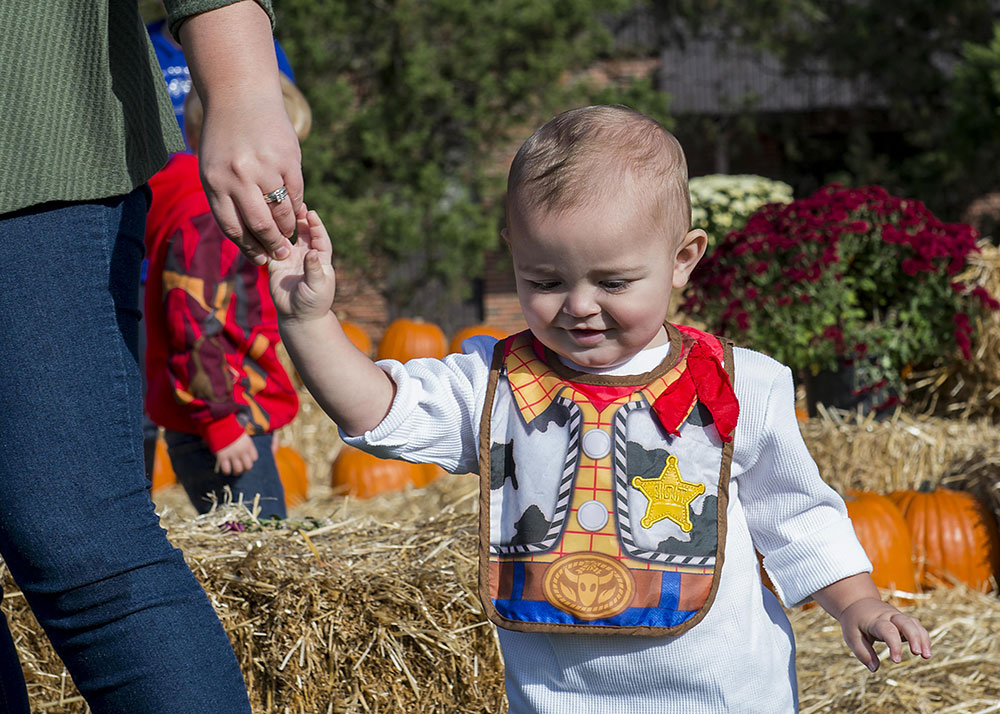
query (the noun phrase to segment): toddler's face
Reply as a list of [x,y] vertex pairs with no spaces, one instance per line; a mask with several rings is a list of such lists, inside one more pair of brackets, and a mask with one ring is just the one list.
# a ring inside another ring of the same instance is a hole
[[625,190],[612,200],[603,200],[557,212],[512,209],[506,237],[512,253],[518,296],[526,322],[538,339],[556,353],[585,367],[604,368],[621,364],[645,348],[666,343],[664,326],[672,287],[682,287],[704,249],[704,241],[693,260],[679,245],[677,233],[670,234],[664,220],[654,220],[649,202]]

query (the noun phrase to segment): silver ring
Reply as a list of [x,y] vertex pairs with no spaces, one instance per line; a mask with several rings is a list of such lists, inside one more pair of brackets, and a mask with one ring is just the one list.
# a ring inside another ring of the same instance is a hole
[[280,203],[287,198],[288,194],[287,188],[284,186],[280,186],[279,188],[269,193],[264,193],[264,198],[266,203]]

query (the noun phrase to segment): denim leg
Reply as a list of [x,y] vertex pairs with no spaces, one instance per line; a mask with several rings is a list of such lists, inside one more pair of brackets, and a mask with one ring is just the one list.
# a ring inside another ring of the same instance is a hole
[[235,655],[208,598],[159,524],[143,473],[140,377],[137,362],[138,311],[136,302],[146,205],[142,189],[123,197],[87,204],[48,205],[0,216],[0,356],[0,554],[94,714],[165,714],[179,712],[249,713],[248,698]]
[[184,488],[198,513],[207,513],[212,507],[212,492],[220,504],[226,500],[225,489],[230,489],[234,503],[242,496],[243,503],[252,504],[256,495],[260,494],[261,518],[287,518],[283,488],[271,448],[272,434],[259,434],[252,437],[259,456],[251,469],[237,476],[233,476],[215,472],[216,458],[202,438],[197,435],[169,430],[164,432],[170,459],[178,481]]
[[[152,481],[156,442],[158,435],[158,428],[144,412],[142,425],[145,474],[147,480]],[[142,382],[142,393],[144,402],[148,386],[145,368],[146,336],[146,331],[141,324],[138,333],[138,361]],[[141,308],[144,304],[145,278],[149,260],[143,260],[140,272],[142,277],[140,283],[137,303]]]

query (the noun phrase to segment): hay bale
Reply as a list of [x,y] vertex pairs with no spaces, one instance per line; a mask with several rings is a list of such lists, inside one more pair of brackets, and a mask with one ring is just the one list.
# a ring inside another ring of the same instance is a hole
[[[156,494],[162,522],[209,594],[239,657],[256,714],[335,712],[495,712],[504,710],[503,669],[494,630],[484,619],[476,591],[477,478],[447,475],[427,487],[363,501],[332,495],[326,482],[331,452],[340,446],[329,420],[305,408],[313,403],[304,395],[305,420],[296,426],[297,447],[310,465],[312,496],[279,525],[255,521],[251,506],[229,505],[195,518],[181,491]],[[928,662],[912,659],[872,674],[846,650],[837,623],[818,609],[790,612],[798,643],[798,671],[803,712],[986,711],[1000,698],[1000,641],[990,634],[1000,631],[1000,599],[958,588],[921,595],[912,609],[932,631],[935,657]],[[1000,488],[1000,430],[988,420],[964,421],[900,414],[885,422],[853,415],[828,413],[803,425],[803,434],[826,479],[837,489],[858,488],[886,491],[922,483]],[[12,582],[4,572],[5,610],[21,653],[35,711],[84,712],[86,708]],[[166,502],[179,496],[176,508]]]
[[[492,711],[502,694],[502,670],[493,632],[485,625],[475,590],[475,536],[474,499],[457,499],[425,519],[381,520],[348,499],[326,519],[283,523],[280,528],[258,526],[223,511],[193,527],[185,522],[170,528],[171,540],[183,549],[199,578],[224,607],[222,619],[238,653],[257,712],[369,711],[373,712]],[[220,536],[218,527],[247,522],[245,531]],[[441,504],[441,490],[427,498]],[[397,500],[413,500],[413,494],[397,494]]]
[[[484,619],[476,590],[476,487],[473,478],[449,477],[422,491],[405,492],[367,503],[341,498],[328,517],[270,523],[257,521],[246,507],[231,504],[190,520],[169,511],[161,518],[172,542],[179,547],[211,598],[241,663],[255,712],[259,714],[337,712],[494,712],[503,703],[503,670],[494,632]],[[5,610],[23,658],[33,704],[37,711],[85,712],[84,704],[8,575],[4,572]],[[423,517],[415,517],[414,502],[421,502]]]
[[994,439],[978,448],[967,458],[956,461],[943,476],[939,484],[945,487],[972,492],[984,503],[990,506],[1000,520],[1000,450],[998,450]]
[[875,417],[824,409],[820,416],[801,425],[803,437],[825,480],[841,494],[850,488],[883,492],[916,488],[926,481],[934,487],[947,480],[951,487],[959,487],[959,475],[967,471],[987,455],[1000,453],[1000,428],[985,416],[974,420],[958,420],[897,412],[889,419],[879,421]]

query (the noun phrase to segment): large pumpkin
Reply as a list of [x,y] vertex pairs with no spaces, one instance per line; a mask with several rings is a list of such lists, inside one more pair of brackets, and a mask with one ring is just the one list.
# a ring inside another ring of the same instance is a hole
[[373,343],[365,330],[355,323],[341,319],[340,324],[347,337],[355,347],[366,355],[370,357],[372,354]]
[[990,591],[992,578],[1000,578],[1000,540],[994,516],[985,505],[970,493],[941,488],[932,490],[926,485],[919,490],[894,491],[890,496],[899,507],[911,533],[918,576],[922,585],[929,587],[946,586],[957,580],[983,592]]
[[358,498],[366,499],[384,493],[402,490],[411,486],[419,487],[428,484],[430,473],[426,464],[417,464],[396,460],[381,459],[366,452],[345,444],[331,466],[331,486],[336,490]]
[[464,327],[453,335],[449,347],[449,353],[461,353],[462,349],[461,345],[464,340],[477,335],[485,335],[493,337],[497,339],[502,339],[509,334],[504,331],[486,324],[477,324]]
[[393,321],[387,328],[378,346],[377,359],[394,359],[405,362],[411,359],[424,357],[443,358],[447,352],[447,340],[441,328],[434,324],[420,319],[399,318]]
[[872,579],[878,587],[904,593],[916,593],[918,589],[909,530],[898,507],[886,495],[863,491],[850,491],[845,499],[848,513],[859,541],[873,565]]
[[167,446],[162,436],[157,438],[155,446],[151,481],[152,481],[151,491],[156,491],[176,483],[176,476],[169,458]]
[[308,475],[306,461],[295,449],[289,446],[282,445],[278,447],[274,455],[280,479],[282,483],[285,495],[285,502],[287,507],[295,506],[305,501],[308,496]]

